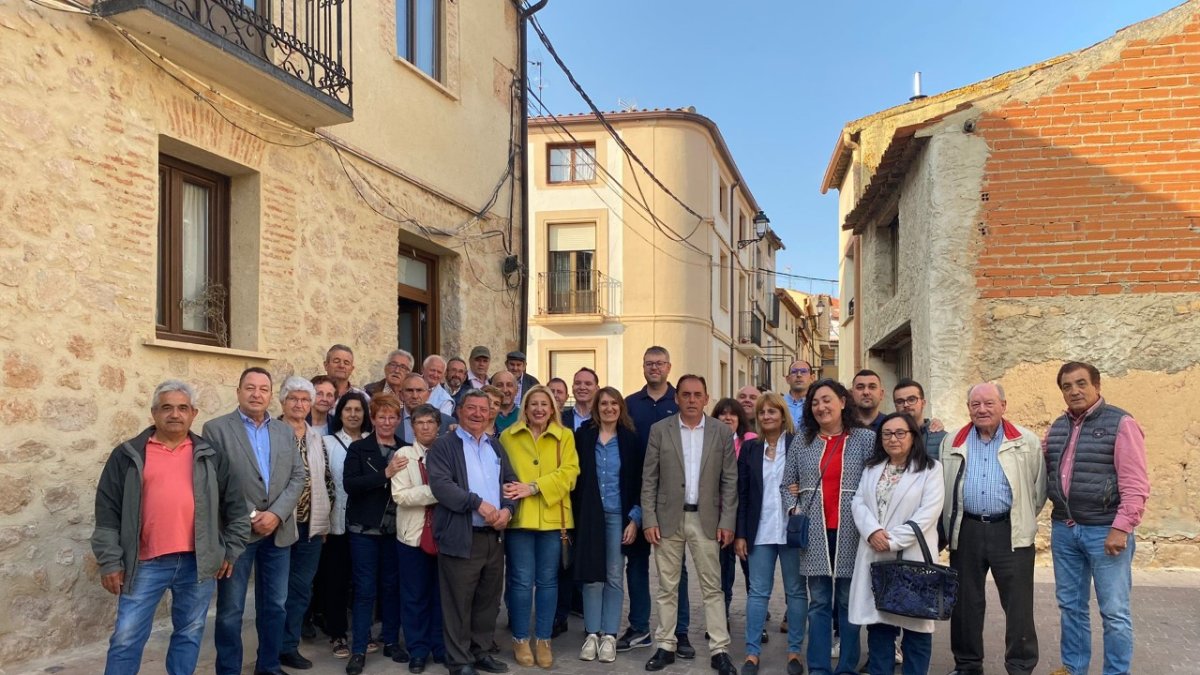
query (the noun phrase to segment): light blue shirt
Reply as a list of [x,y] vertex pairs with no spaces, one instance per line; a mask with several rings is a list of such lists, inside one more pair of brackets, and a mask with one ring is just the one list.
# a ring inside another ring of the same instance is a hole
[[621,513],[620,473],[621,463],[617,438],[615,434],[607,443],[602,441],[598,436],[595,450],[596,456],[597,475],[603,508],[606,513]]
[[578,410],[577,408],[573,408],[573,431],[577,431],[584,423],[592,419],[592,415],[583,416]]
[[264,488],[269,492],[270,481],[271,447],[270,449],[269,427],[270,417],[266,416],[260,426],[247,416],[238,408],[237,412],[241,419],[250,444],[254,452],[256,459],[264,484]]
[[[467,488],[471,492],[480,496],[482,500],[500,509],[500,485],[501,461],[498,454],[492,445],[492,439],[485,434],[478,440],[471,436],[461,425],[454,431],[462,441],[468,482]],[[478,512],[473,512],[472,521],[474,527],[483,527],[488,524]]]
[[977,515],[1001,515],[1009,512],[1012,504],[1012,490],[998,460],[998,451],[1004,440],[1003,427],[997,428],[990,442],[984,442],[979,436],[976,428],[972,426],[967,438],[967,463],[963,483],[963,507],[966,512]]
[[797,400],[793,400],[790,391],[783,396],[788,407],[794,423],[796,430],[799,431],[802,423],[805,398],[801,398]]

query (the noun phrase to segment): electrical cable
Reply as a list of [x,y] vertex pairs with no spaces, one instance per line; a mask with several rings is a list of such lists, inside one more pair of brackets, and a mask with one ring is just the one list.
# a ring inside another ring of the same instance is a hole
[[599,121],[605,128],[628,158],[642,168],[653,182],[686,211],[702,222],[704,217],[672,192],[649,168],[623,140],[596,104],[579,83],[572,72],[559,55],[538,21],[536,17],[530,17],[530,23],[550,55],[566,76],[572,86],[585,102]]

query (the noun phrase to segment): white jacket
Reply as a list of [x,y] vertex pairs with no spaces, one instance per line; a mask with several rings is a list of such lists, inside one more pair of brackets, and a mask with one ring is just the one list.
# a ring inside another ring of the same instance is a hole
[[[859,625],[883,623],[918,632],[933,633],[935,621],[900,616],[881,612],[875,609],[870,570],[871,563],[880,560],[894,560],[896,552],[903,551],[903,559],[924,561],[914,531],[905,523],[910,520],[917,523],[933,556],[937,555],[937,525],[943,509],[944,488],[941,466],[936,461],[933,468],[919,472],[908,469],[895,487],[882,523],[877,517],[876,488],[886,464],[865,467],[852,503],[854,521],[861,538],[857,551],[849,594],[849,621]],[[866,542],[870,535],[881,528],[889,535],[890,551],[878,553]]]
[[325,435],[323,440],[335,489],[335,498],[333,506],[330,512],[330,534],[339,535],[345,534],[345,515],[348,497],[343,484],[343,470],[348,446],[357,439],[351,438],[344,430],[340,430],[336,435]]
[[399,541],[411,547],[419,546],[425,517],[426,507],[437,502],[428,484],[422,479],[419,462],[425,459],[427,449],[415,441],[412,445],[399,448],[396,452],[409,460],[406,467],[392,476],[391,483],[392,496],[396,504],[396,534]]

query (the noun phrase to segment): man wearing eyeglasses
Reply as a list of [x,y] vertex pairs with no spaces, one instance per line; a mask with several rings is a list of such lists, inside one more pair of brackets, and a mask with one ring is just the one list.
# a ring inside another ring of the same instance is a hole
[[413,370],[414,358],[410,352],[400,349],[390,352],[384,364],[384,376],[381,380],[367,384],[364,390],[368,396],[374,396],[380,393],[389,393],[404,401],[402,389],[404,381]]
[[935,419],[931,420],[924,417],[926,402],[924,390],[921,384],[909,378],[903,378],[895,386],[893,390],[893,399],[896,412],[906,413],[920,426],[925,442],[927,454],[935,460],[940,458],[940,447],[946,433],[940,420]]
[[[403,380],[402,385],[396,390],[399,394],[404,407],[401,426],[398,430],[404,444],[411,445],[415,438],[412,423],[413,412],[420,406],[428,402],[430,395],[430,388],[422,374],[410,372]],[[438,437],[448,432],[451,418],[447,415],[441,415]]]
[[[643,370],[646,386],[626,398],[627,407],[643,447],[647,444],[651,427],[657,422],[679,412],[675,389],[669,382],[671,366],[669,351],[658,345],[647,348],[643,358]],[[629,626],[618,640],[617,651],[622,652],[653,645],[653,639],[649,629],[651,602],[649,586],[649,568],[650,546],[640,530],[633,544],[626,547],[626,576],[630,601],[628,618]],[[690,625],[690,604],[687,592],[688,581],[686,565],[682,563],[676,622],[677,641],[676,654],[682,658],[694,658],[695,652],[687,635]]]
[[814,380],[814,374],[811,364],[803,360],[798,360],[791,363],[785,379],[789,385],[789,391],[783,396],[798,430],[803,416],[803,409],[806,396],[808,390]]
[[1039,439],[1033,432],[1005,420],[1006,402],[1003,387],[994,383],[980,383],[968,389],[967,402],[971,421],[954,436],[945,438],[941,452],[946,495],[941,522],[949,540],[950,566],[959,572],[960,587],[951,618],[951,646],[956,666],[950,675],[983,675],[986,581],[989,570],[995,582],[1005,615],[1005,670],[1011,675],[1032,674],[1038,663],[1038,643],[1033,608],[1035,542],[1038,526],[1037,517],[1047,499],[1047,471]]

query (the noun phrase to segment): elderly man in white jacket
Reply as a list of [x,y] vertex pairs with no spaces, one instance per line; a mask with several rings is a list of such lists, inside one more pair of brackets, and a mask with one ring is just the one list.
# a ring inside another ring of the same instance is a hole
[[940,464],[926,454],[919,427],[906,413],[893,413],[883,419],[873,454],[866,463],[852,505],[853,518],[862,541],[857,550],[849,597],[849,618],[852,623],[868,626],[868,667],[871,674],[894,672],[894,643],[903,628],[902,648],[906,673],[925,673],[929,669],[934,621],[901,616],[879,611],[875,607],[870,571],[871,563],[894,558],[899,551],[904,559],[925,560],[909,521],[916,523],[930,551],[937,551],[937,524],[943,508],[944,488]]

